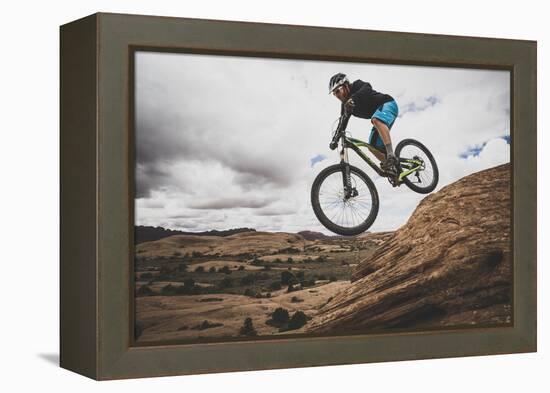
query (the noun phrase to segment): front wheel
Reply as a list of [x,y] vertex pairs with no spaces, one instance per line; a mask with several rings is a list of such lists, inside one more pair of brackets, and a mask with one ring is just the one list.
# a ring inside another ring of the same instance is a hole
[[413,139],[405,139],[398,144],[395,150],[395,154],[399,159],[399,163],[401,171],[402,180],[411,190],[423,194],[431,193],[437,186],[439,178],[439,171],[435,159],[429,150],[421,143]]
[[379,205],[378,193],[373,182],[363,171],[353,166],[349,166],[350,172],[350,190],[345,190],[343,179],[344,173],[342,164],[337,164],[328,167],[321,171],[314,180],[311,192],[311,202],[315,215],[326,228],[335,233],[346,236],[357,235],[367,230],[374,222],[378,213]]

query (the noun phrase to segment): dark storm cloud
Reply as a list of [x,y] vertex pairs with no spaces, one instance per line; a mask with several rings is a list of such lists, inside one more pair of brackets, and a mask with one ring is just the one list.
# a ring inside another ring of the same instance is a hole
[[[265,156],[261,152],[243,148],[238,144],[242,141],[226,141],[211,137],[223,127],[213,119],[196,117],[181,110],[177,116],[172,114],[174,110],[167,107],[160,107],[144,105],[138,107],[138,112],[136,128],[136,159],[138,170],[136,178],[137,198],[151,196],[151,190],[164,186],[177,186],[177,183],[164,168],[183,161],[210,162],[216,162],[236,173],[235,182],[246,190],[253,186],[288,186],[291,181],[291,172],[286,167],[284,162],[278,162]],[[252,130],[244,130],[243,134],[255,132]]]
[[[142,107],[138,106],[138,112],[136,126],[136,163],[144,165],[148,165],[162,160],[169,161],[182,157],[191,157],[202,150],[197,147],[196,139],[192,138],[189,134],[192,128],[184,123],[180,117],[169,113],[169,111],[161,108]],[[187,135],[186,139],[181,137]]]
[[210,199],[202,201],[194,202],[189,203],[189,207],[195,209],[220,209],[243,208],[254,208],[252,209],[261,208],[267,206],[273,201],[265,199],[245,198],[218,198],[216,199]]
[[147,198],[151,197],[151,190],[163,187],[170,183],[170,174],[164,169],[160,163],[152,162],[148,164],[138,163],[136,167],[136,198]]

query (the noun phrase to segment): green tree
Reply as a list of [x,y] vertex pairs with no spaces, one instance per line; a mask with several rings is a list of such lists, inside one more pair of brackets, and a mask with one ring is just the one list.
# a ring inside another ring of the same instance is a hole
[[243,326],[240,329],[240,335],[249,336],[256,336],[257,332],[254,327],[252,319],[249,317],[247,317],[244,322]]
[[220,269],[219,268],[219,272],[227,274],[231,274],[231,270],[230,270],[229,266],[226,265],[224,266]]
[[269,289],[274,290],[280,290],[282,287],[280,282],[275,281],[273,282],[269,285]]
[[291,330],[298,329],[305,325],[307,322],[307,316],[301,311],[296,311],[290,319],[288,325],[288,329]]
[[281,284],[284,285],[288,285],[292,283],[295,279],[294,275],[290,272],[288,271],[285,271],[281,272]]
[[281,307],[277,307],[272,314],[272,320],[277,323],[284,324],[282,323],[287,323],[289,320],[289,311]]
[[229,277],[224,277],[219,283],[220,288],[228,288],[233,286],[233,280]]
[[249,285],[253,284],[255,280],[255,276],[252,274],[247,274],[247,275],[241,278],[241,285]]

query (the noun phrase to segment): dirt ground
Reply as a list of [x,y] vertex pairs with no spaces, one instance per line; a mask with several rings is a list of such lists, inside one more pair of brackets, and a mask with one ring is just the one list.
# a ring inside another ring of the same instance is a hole
[[[237,337],[246,317],[252,318],[253,325],[259,335],[270,335],[294,333],[297,331],[279,332],[279,328],[266,324],[274,310],[279,307],[287,309],[290,315],[297,311],[302,311],[309,317],[315,316],[319,307],[327,302],[329,298],[350,285],[350,281],[338,281],[287,293],[285,289],[272,292],[271,298],[253,298],[241,295],[217,294],[186,296],[163,296],[141,297],[136,299],[136,318],[142,324],[143,328],[139,341],[141,343],[188,339],[195,339],[201,337]],[[204,321],[208,321],[208,325],[214,325],[214,327],[200,328]],[[299,301],[292,301],[292,297],[297,297]]]

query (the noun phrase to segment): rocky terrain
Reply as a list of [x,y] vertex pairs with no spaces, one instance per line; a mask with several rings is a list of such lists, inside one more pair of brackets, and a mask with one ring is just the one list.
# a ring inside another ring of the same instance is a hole
[[353,271],[350,285],[335,295],[327,304],[320,308],[314,318],[302,329],[306,332],[331,333],[340,331],[353,332],[397,328],[434,328],[450,326],[490,325],[510,323],[512,318],[511,303],[512,290],[510,165],[506,164],[467,176],[426,197],[418,206],[406,224],[394,233],[388,235],[372,254],[360,261]]

